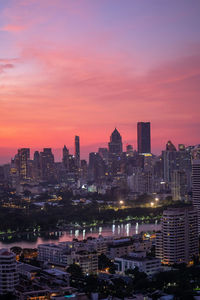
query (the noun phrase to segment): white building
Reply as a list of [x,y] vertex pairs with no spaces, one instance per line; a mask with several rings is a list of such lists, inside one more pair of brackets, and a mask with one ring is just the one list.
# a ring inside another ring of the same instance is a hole
[[117,268],[117,272],[121,274],[125,274],[125,271],[129,269],[135,269],[137,266],[140,272],[144,272],[149,276],[153,275],[161,270],[161,264],[160,259],[155,258],[151,257],[147,257],[145,252],[137,251],[139,252],[133,252],[126,256],[124,256],[119,258],[115,258],[114,262]]
[[65,266],[71,264],[71,257],[70,253],[67,248],[63,247],[63,245],[49,244],[42,244],[38,245],[38,260],[41,261],[50,263],[58,265]]
[[19,281],[19,276],[18,276],[16,260],[15,255],[11,252],[10,252],[6,249],[1,249],[0,252],[0,294],[5,294],[14,292],[15,288]]

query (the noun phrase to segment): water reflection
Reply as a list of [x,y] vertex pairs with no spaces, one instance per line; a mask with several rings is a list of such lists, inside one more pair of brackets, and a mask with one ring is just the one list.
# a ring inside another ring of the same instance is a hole
[[94,237],[98,237],[100,234],[104,236],[113,236],[117,237],[130,236],[141,232],[156,231],[160,230],[161,226],[157,221],[153,224],[137,224],[139,223],[133,224],[129,223],[117,225],[113,224],[109,226],[104,226],[91,228],[75,229],[71,229],[65,232],[60,231],[58,232],[41,233],[35,234],[37,233],[29,234],[31,233],[23,234],[19,234],[15,236],[2,238],[0,244],[0,248],[7,247],[9,248],[15,246],[19,246],[25,248],[35,248],[39,244],[52,242],[55,243],[59,242],[70,241],[74,238],[84,239],[89,236]]
[[120,235],[120,225],[118,225],[118,235]]
[[115,231],[115,224],[113,224],[112,227],[112,232],[114,235]]
[[78,238],[79,236],[79,230],[75,230],[75,238]]
[[139,228],[138,221],[136,224],[135,233],[138,234],[138,226]]

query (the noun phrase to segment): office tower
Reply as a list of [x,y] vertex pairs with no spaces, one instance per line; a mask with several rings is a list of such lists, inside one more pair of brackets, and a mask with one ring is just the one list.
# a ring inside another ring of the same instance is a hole
[[138,152],[140,154],[147,154],[151,153],[151,139],[150,126],[150,122],[138,122],[137,125],[137,134]]
[[69,171],[69,151],[64,144],[63,151],[63,155],[62,162],[64,167],[66,171]]
[[41,175],[42,179],[47,181],[51,181],[55,179],[54,159],[54,154],[53,156],[51,148],[44,148],[42,153],[41,151],[40,154],[40,161]]
[[75,136],[75,153],[76,165],[78,169],[80,166],[80,141],[79,136]]
[[172,172],[171,191],[172,195],[172,199],[176,201],[179,200],[185,200],[187,195],[187,177],[185,172],[180,170],[175,170]]
[[198,232],[200,235],[200,159],[194,159],[192,162],[192,196],[193,206],[196,208],[198,216]]
[[161,221],[161,233],[157,234],[156,239],[156,257],[161,258],[162,263],[170,265],[183,263],[190,264],[194,258],[199,256],[198,228],[197,211],[192,207],[188,207],[186,208],[169,208],[163,212],[163,215]]
[[85,160],[81,160],[81,176],[82,180],[86,180],[87,178],[87,170],[88,172],[87,161]]
[[28,177],[28,161],[30,158],[30,149],[28,148],[20,148],[22,149],[18,149],[18,163],[19,173],[20,179],[27,179]]
[[76,160],[75,156],[70,154],[69,155],[69,172],[74,173],[77,171]]
[[13,293],[15,289],[15,286],[18,284],[19,280],[17,269],[16,261],[15,256],[12,252],[10,252],[6,249],[1,249],[0,252],[0,295],[11,293]]
[[99,148],[98,151],[99,154],[107,165],[108,162],[108,149],[106,148]]
[[100,181],[104,178],[105,172],[105,165],[103,160],[101,156],[97,153],[92,152],[92,153],[89,154],[89,166],[88,170],[89,180],[94,181]]
[[186,148],[182,149],[180,149],[180,145],[179,144],[178,159],[179,169],[186,172],[190,172],[190,174],[192,170],[191,161],[192,158],[191,151]]
[[166,145],[166,150],[164,151],[162,151],[163,169],[163,175],[164,181],[170,184],[172,180],[172,173],[173,171],[178,169],[178,156],[177,151],[175,147],[172,143],[171,141],[168,141]]
[[35,179],[39,179],[41,174],[40,165],[40,156],[39,151],[35,151],[34,153],[33,162],[33,178]]
[[116,155],[121,155],[122,153],[122,138],[120,134],[116,128],[115,128],[110,137],[110,141],[108,145],[109,147],[109,154]]

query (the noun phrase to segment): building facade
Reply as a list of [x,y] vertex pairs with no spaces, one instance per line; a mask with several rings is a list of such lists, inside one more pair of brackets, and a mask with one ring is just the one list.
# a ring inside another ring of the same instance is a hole
[[192,162],[192,196],[193,206],[196,208],[198,217],[198,234],[200,234],[200,159],[194,159]]
[[142,154],[146,154],[151,153],[151,141],[150,126],[150,122],[138,122],[137,125],[137,139],[138,149],[138,153]]
[[13,293],[15,289],[15,287],[18,283],[19,281],[19,276],[18,276],[16,260],[15,255],[11,252],[10,252],[6,249],[1,249],[0,252],[0,295],[9,293]]
[[197,211],[192,207],[185,208],[170,208],[164,211],[161,222],[161,232],[157,234],[156,239],[156,257],[161,259],[162,263],[170,265],[183,263],[190,264],[194,258],[199,256],[198,228]]

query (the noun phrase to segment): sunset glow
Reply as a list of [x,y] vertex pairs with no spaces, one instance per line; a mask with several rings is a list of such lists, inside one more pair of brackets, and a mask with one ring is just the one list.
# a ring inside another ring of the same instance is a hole
[[44,147],[53,147],[58,160],[64,143],[74,153],[74,135],[80,136],[81,156],[86,159],[89,151],[95,151],[109,141],[109,136],[116,126],[122,135],[124,146],[130,142],[136,150],[136,126],[138,121],[150,121],[152,126],[152,152],[159,153],[169,139],[175,144],[182,143],[187,145],[199,143],[200,113],[200,20],[199,16],[200,0],[170,0],[166,1],[154,0],[143,1],[127,0],[75,0],[2,0],[0,4],[0,155],[0,163],[8,162],[18,148],[27,147],[39,150]]

